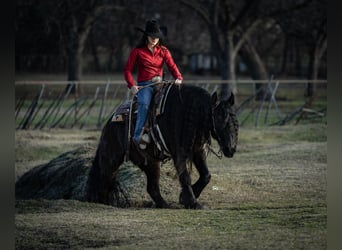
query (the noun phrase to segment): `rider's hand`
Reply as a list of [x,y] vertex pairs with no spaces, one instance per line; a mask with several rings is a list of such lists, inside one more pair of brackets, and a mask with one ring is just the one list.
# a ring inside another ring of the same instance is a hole
[[180,79],[176,79],[175,82],[176,85],[178,85],[182,84],[182,80]]
[[133,95],[134,96],[138,93],[139,89],[138,86],[134,85],[135,86],[132,86],[130,90],[131,90],[131,92]]

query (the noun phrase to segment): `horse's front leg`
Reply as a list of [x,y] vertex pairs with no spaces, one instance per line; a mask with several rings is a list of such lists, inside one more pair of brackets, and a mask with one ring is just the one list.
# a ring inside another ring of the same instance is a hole
[[193,161],[198,172],[200,176],[196,183],[192,186],[193,191],[196,198],[198,198],[203,190],[207,185],[209,182],[211,178],[211,175],[208,169],[206,162],[205,152],[204,151],[200,151],[195,153],[194,152]]
[[159,184],[160,174],[160,163],[158,162],[153,163],[149,162],[148,162],[147,166],[143,164],[139,166],[145,173],[147,177],[147,191],[155,203],[157,208],[169,208],[169,206],[165,201],[161,195],[160,190]]
[[179,199],[180,203],[184,205],[186,207],[184,208],[198,209],[203,207],[197,202],[191,184],[191,178],[186,166],[186,162],[185,160],[180,162],[176,164],[175,165],[179,176],[179,180],[182,188]]

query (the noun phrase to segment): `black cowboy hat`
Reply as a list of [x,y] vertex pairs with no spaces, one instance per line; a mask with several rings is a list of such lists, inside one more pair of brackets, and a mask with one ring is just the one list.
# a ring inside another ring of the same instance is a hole
[[142,29],[138,27],[136,27],[136,29],[142,32],[147,36],[149,36],[153,38],[163,38],[164,36],[160,29],[160,28],[157,21],[152,19],[153,20],[148,20],[145,25],[145,30]]

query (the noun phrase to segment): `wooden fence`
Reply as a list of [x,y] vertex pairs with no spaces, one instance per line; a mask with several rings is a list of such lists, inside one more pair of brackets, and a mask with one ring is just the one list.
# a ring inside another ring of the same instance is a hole
[[[123,81],[106,81],[81,81],[77,82],[59,81],[15,81],[15,113],[16,129],[50,129],[59,128],[100,129],[119,104],[130,99],[131,95]],[[237,99],[236,103],[238,118],[241,126],[285,125],[291,123],[297,124],[301,122],[326,122],[327,98],[327,80],[314,81],[302,80],[276,80],[272,79],[263,81],[243,80],[236,81],[237,91],[236,95]],[[210,93],[219,89],[221,84],[231,83],[231,81],[203,79],[205,80],[185,80],[184,84],[191,83],[207,89]],[[315,89],[313,97],[305,97],[305,89],[309,83],[314,84]],[[264,91],[262,98],[256,99],[260,91]],[[256,89],[256,84],[262,84],[262,88]]]

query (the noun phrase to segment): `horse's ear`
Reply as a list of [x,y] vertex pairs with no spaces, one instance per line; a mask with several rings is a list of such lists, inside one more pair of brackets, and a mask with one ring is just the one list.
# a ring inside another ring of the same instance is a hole
[[228,100],[228,102],[229,102],[231,106],[233,106],[235,102],[235,97],[232,91],[231,94]]
[[216,90],[211,96],[212,106],[215,107],[219,104],[218,96]]
[[232,91],[229,96],[227,96],[221,100],[225,103],[228,104],[230,104],[232,106],[234,105],[235,101],[235,97]]

